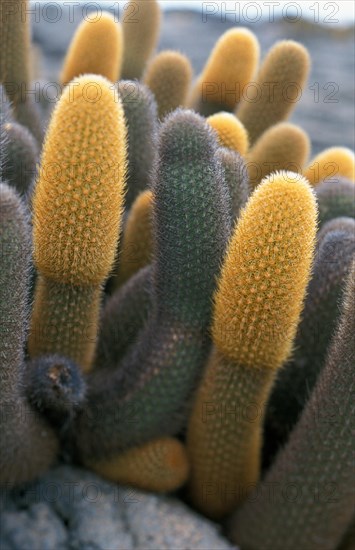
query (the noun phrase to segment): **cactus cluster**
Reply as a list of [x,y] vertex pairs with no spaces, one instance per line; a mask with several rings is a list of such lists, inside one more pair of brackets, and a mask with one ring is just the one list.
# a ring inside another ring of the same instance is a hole
[[[0,144],[1,150],[0,213],[1,277],[0,300],[0,426],[5,439],[0,452],[0,483],[15,485],[31,481],[61,457],[91,469],[110,480],[157,492],[181,490],[181,497],[205,515],[223,522],[231,540],[244,550],[283,549],[335,550],[350,539],[353,511],[351,439],[354,428],[353,389],[354,278],[355,274],[354,154],[343,147],[332,147],[309,161],[311,141],[303,129],[286,121],[295,102],[285,100],[285,87],[291,94],[305,84],[309,68],[308,50],[294,41],[282,41],[273,46],[258,70],[259,48],[257,38],[248,29],[231,29],[219,39],[204,68],[193,84],[190,61],[180,52],[164,51],[154,56],[160,21],[159,4],[154,0],[129,1],[120,24],[108,13],[99,21],[80,24],[67,53],[60,78],[64,87],[45,130],[31,124],[38,114],[17,91],[30,81],[28,23],[20,16],[26,1],[13,2],[11,17],[1,19],[0,78]],[[325,504],[310,492],[324,481],[337,485],[338,499]],[[292,483],[303,488],[305,501],[283,502],[283,488]],[[245,91],[254,76],[263,96],[246,101]],[[270,484],[278,488],[272,501],[268,500]]]
[[[355,358],[353,337],[355,329],[355,310],[353,301],[355,290],[355,263],[353,263],[346,286],[342,317],[331,346],[321,375],[295,429],[291,434],[288,444],[279,454],[260,485],[258,496],[243,505],[233,518],[232,537],[243,548],[273,548],[277,550],[288,548],[312,548],[332,550],[337,548],[352,522],[354,497],[353,474],[353,438],[355,413],[353,396],[354,386],[354,364]],[[298,493],[298,498],[285,499],[285,492],[290,484]],[[324,492],[331,488],[336,491],[336,496],[325,496]],[[275,489],[271,500],[267,488],[271,485]],[[301,484],[297,487],[297,480],[302,480]]]
[[[191,497],[199,508],[212,517],[222,517],[246,497],[247,488],[258,480],[262,430],[265,404],[276,372],[288,357],[299,317],[311,264],[316,228],[316,208],[315,199],[306,180],[294,180],[294,173],[276,173],[263,181],[250,199],[240,218],[230,242],[215,298],[212,337],[215,349],[208,363],[196,399],[190,421],[187,441],[191,462]],[[247,409],[253,401],[257,410],[257,417],[252,423],[247,416]],[[206,417],[206,403],[211,408]],[[210,492],[206,494],[206,488],[210,483]]]

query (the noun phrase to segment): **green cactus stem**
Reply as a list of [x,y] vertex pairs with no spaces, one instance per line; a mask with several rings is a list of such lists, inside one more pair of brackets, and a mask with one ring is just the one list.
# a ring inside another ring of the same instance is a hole
[[48,423],[31,408],[24,394],[24,350],[28,320],[28,294],[31,244],[29,238],[30,230],[25,209],[15,191],[4,184],[0,184],[0,228],[1,262],[0,307],[1,313],[0,336],[0,428],[1,432],[0,465],[0,482],[10,486],[32,480],[48,468],[55,459],[58,449],[57,438]]
[[101,316],[100,329],[98,340],[95,362],[95,369],[106,368],[115,368],[124,355],[132,344],[134,344],[140,331],[144,326],[152,307],[152,266],[147,266],[139,271],[124,285],[111,296],[106,303]]
[[117,88],[123,106],[127,127],[128,166],[125,202],[126,209],[130,208],[137,196],[151,186],[154,167],[156,162],[157,140],[158,121],[157,114],[157,106],[153,96],[149,89],[145,86],[137,82],[129,81],[120,81]]
[[319,209],[319,221],[321,226],[326,222],[334,218],[342,216],[355,218],[355,185],[348,179],[340,177],[334,180],[328,180],[323,182],[316,187],[316,193]]
[[32,191],[35,177],[39,151],[37,143],[31,133],[23,126],[14,122],[10,122],[3,125],[3,133],[6,144],[4,148],[3,178],[6,182],[15,188],[20,195],[29,199]]
[[305,305],[295,342],[295,350],[291,361],[279,372],[268,406],[268,410],[265,422],[266,440],[265,456],[266,464],[270,463],[277,450],[283,446],[301,414],[324,366],[329,344],[339,321],[340,309],[343,297],[344,283],[350,271],[352,260],[355,255],[355,220],[348,218],[342,220],[340,225],[338,219],[332,220],[326,224],[327,231],[323,233],[318,243],[313,275],[308,287]]

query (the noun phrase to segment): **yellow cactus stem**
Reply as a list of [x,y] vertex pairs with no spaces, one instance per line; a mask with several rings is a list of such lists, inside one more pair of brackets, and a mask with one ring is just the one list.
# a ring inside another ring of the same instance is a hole
[[355,159],[354,152],[347,148],[343,147],[333,147],[326,149],[313,158],[308,167],[305,169],[304,174],[313,187],[325,180],[331,180],[336,181],[339,177],[344,177],[353,182],[355,181]]
[[192,78],[192,68],[189,59],[184,55],[178,52],[169,50],[160,52],[157,56],[155,56],[149,65],[144,76],[144,82],[154,94],[158,107],[159,118],[162,119],[170,112],[180,107],[185,107]]
[[124,56],[122,72],[122,78],[128,80],[141,79],[148,61],[155,49],[158,41],[161,21],[161,10],[157,0],[130,0],[125,8],[122,23],[123,27],[124,45]]
[[213,518],[223,517],[237,506],[253,488],[259,477],[262,427],[265,407],[276,372],[290,355],[309,279],[316,235],[317,215],[316,199],[304,176],[290,172],[282,171],[266,177],[253,194],[242,213],[229,246],[216,290],[212,332],[214,347],[196,398],[188,428],[187,445],[191,465],[190,492],[192,501],[202,512]]
[[74,80],[64,92],[52,116],[44,145],[40,169],[33,200],[34,218],[34,257],[37,268],[44,275],[59,282],[77,285],[99,284],[109,275],[115,256],[115,246],[120,227],[123,208],[126,167],[126,131],[123,108],[109,81],[97,75],[86,75]]
[[244,157],[248,151],[249,145],[249,140],[247,132],[243,125],[234,114],[226,112],[220,112],[208,117],[207,121],[212,128],[217,132],[219,142],[222,147],[225,147],[236,151]]
[[133,205],[129,213],[126,223],[122,239],[122,244],[119,257],[118,268],[118,272],[113,281],[116,288],[124,283],[139,270],[147,265],[152,261],[153,251],[152,226],[153,219],[153,195],[151,191],[147,190],[139,195]]
[[248,131],[251,145],[253,145],[263,132],[271,126],[288,118],[302,96],[302,89],[309,73],[310,67],[310,59],[309,54],[305,47],[293,40],[285,40],[277,43],[272,47],[261,66],[259,73],[256,79],[245,92],[241,103],[237,111],[237,115]]
[[60,79],[63,86],[67,85],[70,81],[79,76],[90,73],[103,76],[115,83],[120,76],[123,58],[123,34],[121,25],[115,21],[114,17],[108,13],[102,13],[100,18],[90,21],[85,20],[79,26],[73,38],[65,59]]
[[204,104],[215,104],[223,106],[232,111],[241,100],[245,86],[252,80],[258,64],[260,48],[256,36],[246,28],[233,28],[223,34],[217,42],[201,74],[196,81],[190,100],[192,107],[200,108],[205,112]]
[[299,173],[303,172],[305,165],[308,160],[310,152],[310,141],[308,136],[304,130],[298,126],[285,122],[281,122],[270,128],[263,133],[249,153],[247,160],[248,171],[251,185],[255,188],[261,181],[265,177],[271,173],[280,170],[287,170]]
[[94,471],[106,479],[122,484],[127,484],[140,489],[157,492],[169,492],[177,490],[184,485],[187,480],[189,471],[189,465],[186,451],[184,446],[176,439],[169,437],[151,441],[140,447],[132,448],[116,457],[108,460],[87,465]]
[[[224,355],[247,366],[276,368],[286,360],[290,353],[293,339],[300,315],[313,252],[317,213],[316,200],[305,178],[296,173],[281,171],[268,176],[255,191],[241,216],[235,233],[230,244],[220,279],[215,300],[213,331],[214,342]],[[245,337],[248,333],[249,339],[258,336],[251,347]],[[240,346],[236,346],[236,335],[239,339]],[[281,334],[274,331],[283,329]],[[243,314],[236,315],[236,310]]]
[[[45,140],[33,201],[33,215],[34,261],[39,274],[34,305],[29,342],[30,355],[37,356],[46,353],[60,353],[74,359],[86,370],[91,366],[94,347],[88,334],[96,333],[97,322],[102,285],[108,277],[114,262],[123,209],[126,171],[126,130],[123,107],[110,82],[101,76],[87,75],[73,80],[66,88],[54,111]],[[76,331],[68,331],[69,325],[87,328],[79,339]],[[51,344],[46,338],[51,334]],[[92,350],[88,355],[86,346]],[[51,331],[54,324],[55,334]]]

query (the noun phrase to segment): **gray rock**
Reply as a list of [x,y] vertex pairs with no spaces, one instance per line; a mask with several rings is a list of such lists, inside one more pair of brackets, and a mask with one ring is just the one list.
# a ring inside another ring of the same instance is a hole
[[162,550],[170,548],[175,549],[227,550],[232,548],[230,544],[219,535],[215,525],[193,513],[184,505],[180,502],[167,497],[139,493],[139,503],[135,506],[126,506],[124,513],[131,532],[134,533],[134,548],[141,550]]
[[235,549],[221,534],[218,526],[201,517],[175,498],[155,495],[109,483],[88,471],[68,466],[59,466],[49,472],[34,484],[15,491],[2,492],[2,510],[0,518],[0,550],[196,550],[230,550]]
[[2,550],[6,549],[31,550],[39,549],[44,550],[65,550],[68,537],[65,525],[47,503],[42,502],[40,503],[35,503],[29,508],[25,510],[18,510],[4,511],[1,515],[0,546]]

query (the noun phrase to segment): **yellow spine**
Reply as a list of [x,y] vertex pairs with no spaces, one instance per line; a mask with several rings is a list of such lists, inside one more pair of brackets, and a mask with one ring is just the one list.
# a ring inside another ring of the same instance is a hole
[[251,81],[256,70],[259,58],[259,44],[254,34],[246,28],[233,28],[223,34],[216,44],[201,74],[198,78],[193,90],[190,100],[195,106],[199,103],[209,103],[221,105],[225,105],[228,109],[233,110],[240,101],[243,94],[244,87]]
[[323,181],[329,179],[336,180],[340,177],[344,177],[353,182],[355,181],[355,161],[354,152],[347,148],[343,147],[331,147],[321,152],[313,159],[305,170],[304,175],[313,186],[316,186]]
[[150,63],[144,76],[144,82],[154,94],[158,107],[159,118],[163,119],[169,112],[173,111],[177,108],[186,106],[187,99],[192,77],[192,68],[189,59],[178,52],[172,51],[163,51],[156,56]]
[[289,356],[302,307],[305,288],[309,278],[315,237],[317,209],[315,198],[306,180],[300,175],[289,172],[279,172],[266,177],[253,194],[241,216],[228,250],[216,293],[213,328],[213,339],[218,349],[227,357],[246,366],[278,368]]
[[258,185],[263,178],[273,172],[281,170],[287,170],[299,173],[302,173],[305,165],[309,157],[310,149],[310,141],[308,135],[299,127],[290,123],[283,122],[273,126],[263,133],[249,153],[247,160],[250,182],[254,188]]
[[306,180],[300,175],[289,172],[280,172],[265,178],[253,194],[242,213],[229,246],[216,290],[212,332],[215,349],[210,358],[201,384],[198,390],[188,428],[187,445],[191,468],[190,493],[194,504],[209,517],[220,518],[233,510],[247,495],[259,478],[264,410],[275,374],[290,354],[310,274],[316,233],[316,200]]
[[237,116],[245,126],[249,134],[251,145],[253,145],[263,132],[271,126],[287,118],[296,105],[309,72],[310,62],[308,51],[300,44],[291,40],[285,40],[275,44],[268,53],[261,67],[255,82],[251,90],[246,90],[242,101],[237,112]]
[[161,12],[159,4],[157,0],[130,0],[125,8],[122,23],[123,27],[124,45],[124,56],[122,72],[122,78],[128,80],[140,79],[145,71],[146,64],[153,52],[158,42],[161,18]]
[[242,123],[233,114],[225,112],[221,112],[206,118],[209,124],[217,133],[220,145],[233,150],[236,151],[244,157],[248,151],[249,145],[249,140],[247,132]]
[[65,59],[60,79],[62,84],[65,85],[75,78],[85,74],[94,74],[103,76],[113,82],[119,79],[121,71],[123,56],[123,35],[121,25],[115,22],[114,17],[107,13],[103,13],[99,19],[92,21],[83,21],[78,28],[71,43]]
[[140,489],[157,492],[167,492],[176,490],[186,483],[189,471],[189,465],[185,448],[179,441],[173,438],[166,437],[161,439],[154,440],[147,443],[141,447],[133,448],[112,459],[89,465],[94,471],[103,477],[118,483],[131,485]]
[[[40,169],[33,200],[33,212],[34,260],[39,273],[29,345],[31,355],[40,355],[44,352],[61,353],[63,340],[80,365],[86,369],[90,367],[92,360],[92,352],[89,359],[83,343],[72,330],[68,332],[68,325],[86,325],[90,334],[95,333],[98,319],[101,287],[110,273],[115,257],[123,209],[126,171],[126,131],[123,108],[108,80],[97,75],[87,75],[74,80],[64,91],[51,119],[44,145]],[[50,302],[54,303],[56,335],[51,344],[45,339],[53,320]],[[93,348],[86,335],[87,345]],[[43,327],[38,331],[38,323]],[[75,350],[78,345],[82,351]]]

